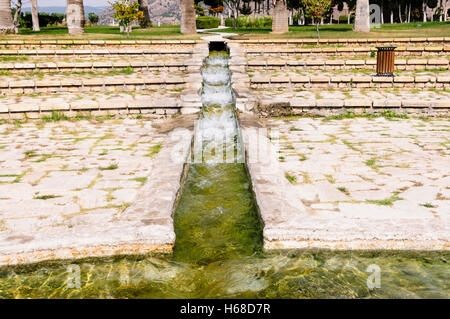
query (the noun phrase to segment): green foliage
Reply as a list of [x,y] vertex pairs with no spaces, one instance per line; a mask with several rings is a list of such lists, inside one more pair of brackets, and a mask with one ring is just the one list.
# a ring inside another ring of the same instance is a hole
[[220,24],[220,19],[218,18],[206,16],[201,16],[196,19],[196,23],[197,29],[208,29],[217,28]]
[[[339,23],[348,23],[348,16],[346,15],[343,15],[339,16]],[[350,17],[350,23],[354,23],[354,19],[355,17],[353,13]]]
[[89,22],[93,25],[97,24],[99,20],[99,16],[96,14],[92,12],[88,15]]
[[205,12],[204,8],[200,5],[195,5],[195,11],[197,16],[205,16]]
[[[237,25],[235,25],[239,28],[266,28],[264,27],[271,28],[272,26],[272,17],[255,17],[239,16],[236,20]],[[225,21],[225,25],[229,27],[233,27],[233,19],[228,17]]]
[[[38,14],[40,27],[44,27],[57,25],[62,23],[65,17],[65,14],[59,13],[53,13],[51,14],[42,12]],[[32,16],[31,12],[21,12],[19,18],[19,27],[22,28],[32,28]]]
[[252,14],[252,10],[248,4],[247,5],[243,4],[245,5],[240,9],[240,13],[243,15],[248,16],[251,14]]
[[128,28],[133,21],[139,21],[144,19],[144,13],[140,9],[140,4],[136,1],[130,2],[127,0],[116,0],[114,3],[110,3],[115,11],[114,16],[115,19],[120,21],[120,25],[127,28],[127,35],[129,35],[129,30]]
[[326,17],[330,9],[332,2],[332,0],[302,0],[302,3],[304,7],[305,12],[305,16],[307,17],[316,19],[316,23],[322,18]]

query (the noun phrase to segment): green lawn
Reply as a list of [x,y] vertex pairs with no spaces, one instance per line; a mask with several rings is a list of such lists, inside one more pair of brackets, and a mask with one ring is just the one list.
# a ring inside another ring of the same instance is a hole
[[[333,39],[338,38],[354,38],[377,37],[439,37],[450,37],[450,22],[430,22],[426,23],[391,24],[383,24],[380,28],[373,28],[369,34],[352,31],[353,25],[344,24],[322,25],[319,27],[320,31],[320,36],[324,39],[329,38]],[[316,33],[315,26],[291,26],[288,33],[277,35],[270,34],[271,30],[270,28],[255,29],[239,28],[236,30],[232,28],[220,30],[222,32],[237,33],[240,35],[236,38],[316,38]]]
[[[0,39],[50,39],[104,39],[119,40],[127,39],[126,34],[120,32],[119,27],[101,26],[89,26],[85,28],[85,33],[82,35],[72,36],[68,34],[68,29],[65,27],[47,27],[41,28],[41,31],[35,32],[27,28],[20,29],[18,35],[4,35],[0,36]],[[164,26],[142,29],[139,27],[134,27],[129,39],[152,39],[156,40],[165,39],[198,39],[201,35],[193,36],[185,36],[181,34],[179,25],[162,25]]]
[[[450,22],[429,22],[427,23],[391,24],[385,24],[378,28],[374,28],[369,34],[356,32],[352,30],[353,25],[344,24],[320,25],[320,34],[322,39],[333,38],[331,39],[340,38],[393,37],[450,37]],[[10,39],[28,39],[32,40],[47,39],[109,39],[114,40],[123,39],[127,39],[125,34],[119,32],[119,27],[99,26],[91,26],[85,28],[85,34],[74,36],[69,35],[66,27],[50,27],[42,28],[40,32],[35,32],[30,29],[20,29],[19,35],[4,35],[0,36],[0,40]],[[316,38],[315,26],[292,26],[289,33],[278,35],[272,35],[270,28],[255,29],[245,28],[239,28],[236,30],[232,28],[220,30],[221,32],[236,33],[240,34],[237,38],[245,39],[248,38]],[[130,39],[148,39],[159,40],[182,39],[198,39],[203,35],[186,36],[181,34],[179,25],[162,25],[164,26],[142,29],[136,26],[130,36]]]

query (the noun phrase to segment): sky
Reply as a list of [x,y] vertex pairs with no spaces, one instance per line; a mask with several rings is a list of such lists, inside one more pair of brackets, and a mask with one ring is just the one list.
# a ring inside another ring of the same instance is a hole
[[[41,7],[48,6],[66,6],[66,0],[38,0],[38,6],[43,6]],[[87,6],[107,6],[108,4],[108,0],[84,0],[84,5]],[[23,0],[24,6],[28,6],[27,5],[30,1],[25,0],[24,2]]]

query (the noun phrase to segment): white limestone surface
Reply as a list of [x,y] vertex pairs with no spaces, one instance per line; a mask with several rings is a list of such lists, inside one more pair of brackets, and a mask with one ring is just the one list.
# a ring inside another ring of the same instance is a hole
[[92,121],[65,121],[49,123],[31,122],[21,124],[5,123],[0,125],[1,140],[0,147],[0,265],[33,262],[49,259],[72,258],[118,254],[141,253],[152,251],[171,251],[175,238],[172,219],[173,206],[179,189],[185,160],[192,137],[192,130],[181,128],[163,131],[157,128],[164,120],[119,119],[102,122]]
[[249,159],[248,164],[257,201],[264,224],[264,244],[266,249],[303,248],[362,249],[449,249],[450,231],[450,169],[449,134],[450,122],[446,119],[429,120],[411,119],[360,118],[328,121],[322,118],[292,118],[270,119],[258,129],[254,123],[243,122],[243,134]]

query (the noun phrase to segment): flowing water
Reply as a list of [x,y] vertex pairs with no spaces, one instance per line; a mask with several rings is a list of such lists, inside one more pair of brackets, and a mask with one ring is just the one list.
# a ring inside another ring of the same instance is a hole
[[[155,254],[140,256],[121,256],[77,260],[51,261],[34,264],[0,268],[0,298],[450,298],[450,278],[449,263],[450,251],[426,252],[295,250],[262,252],[262,227],[245,165],[239,128],[234,112],[234,99],[230,86],[230,74],[227,67],[228,59],[227,54],[215,52],[206,60],[203,70],[204,84],[202,96],[204,106],[201,119],[197,124],[192,159],[174,217],[176,235],[176,241],[173,255]],[[367,282],[372,274],[371,269],[380,269],[380,288],[370,289]]]
[[234,107],[234,98],[231,88],[227,54],[223,52],[212,52],[206,60],[203,68],[202,115],[196,126],[192,160],[174,217],[176,237],[174,256],[177,260],[204,264],[214,261],[259,254],[262,252],[262,227],[245,164],[243,147]]

